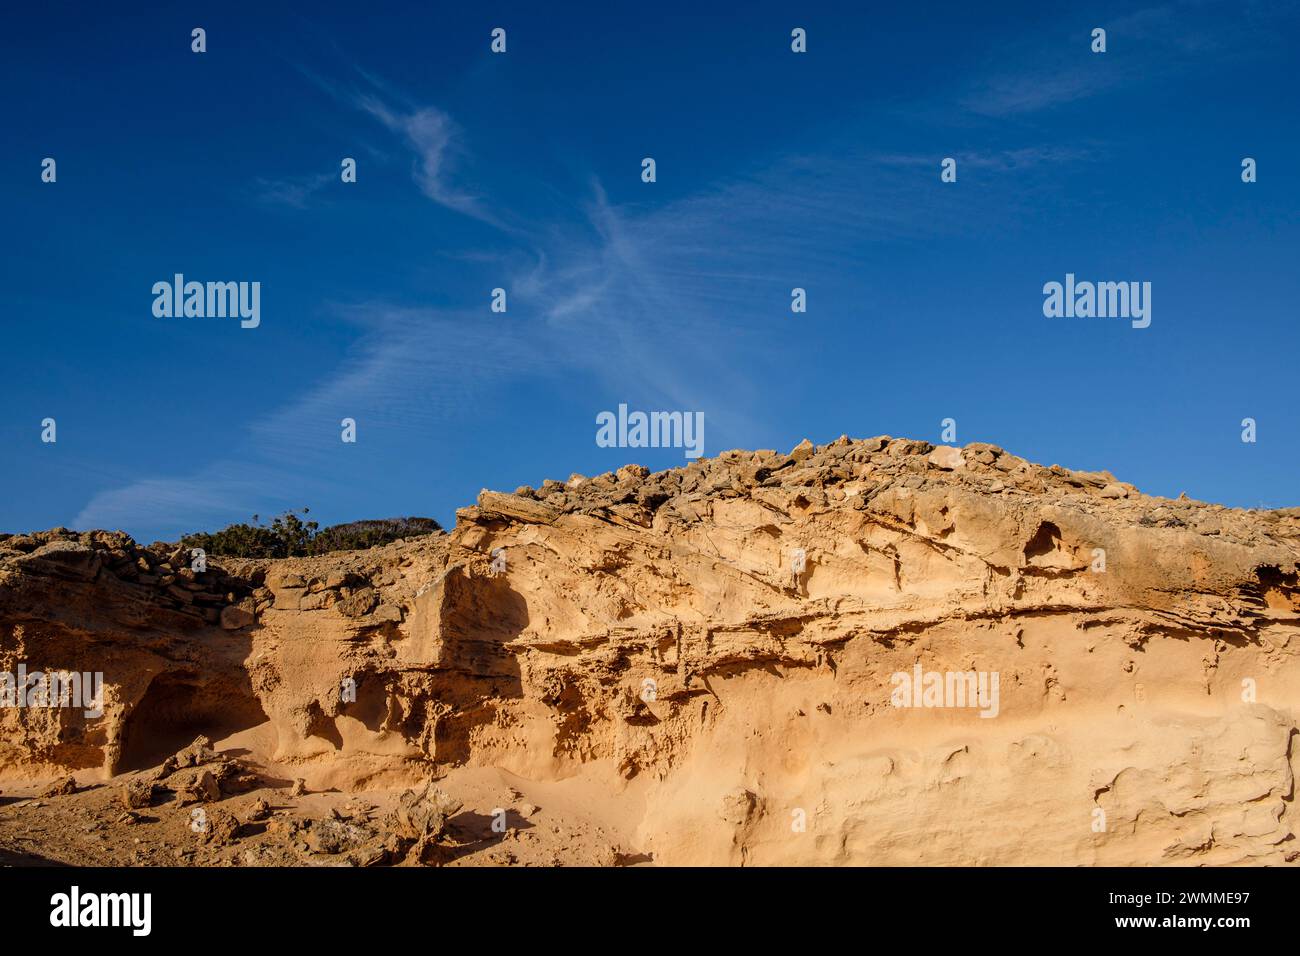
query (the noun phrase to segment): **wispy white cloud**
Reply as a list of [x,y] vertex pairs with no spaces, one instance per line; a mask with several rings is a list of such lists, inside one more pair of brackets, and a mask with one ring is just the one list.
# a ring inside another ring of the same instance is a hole
[[373,95],[361,95],[356,102],[364,111],[378,120],[389,130],[401,136],[414,154],[413,178],[423,193],[432,200],[453,210],[488,221],[493,219],[482,206],[480,198],[467,193],[453,183],[452,172],[458,161],[463,157],[464,149],[459,128],[448,114],[434,107],[427,106],[406,113],[392,108]]
[[228,523],[234,515],[246,517],[249,503],[267,500],[266,492],[280,476],[246,461],[220,460],[210,463],[201,474],[141,479],[97,494],[82,509],[74,520],[74,528],[134,529],[142,526],[157,527],[169,525],[190,530]]
[[354,473],[337,467],[342,418],[355,418],[363,441],[372,446],[386,434],[401,433],[410,442],[433,442],[446,438],[443,429],[471,420],[482,394],[510,381],[547,371],[547,358],[534,344],[505,338],[473,316],[371,302],[338,310],[361,331],[357,345],[313,388],[289,400],[284,406],[250,423],[242,440],[189,473],[140,479],[93,496],[75,519],[76,526],[120,528],[170,526],[178,532],[248,518],[252,511],[271,512],[316,501],[354,480]]
[[357,85],[347,85],[328,78],[301,64],[294,64],[299,72],[312,83],[342,105],[358,110],[375,119],[412,153],[412,179],[425,196],[442,206],[500,227],[505,228],[491,211],[485,208],[481,197],[470,193],[455,176],[468,160],[462,129],[446,111],[432,105],[417,105],[382,78],[367,70],[354,66],[350,70],[361,82]]
[[1090,69],[1084,66],[1071,67],[1055,73],[1038,73],[1032,76],[1021,73],[994,75],[985,80],[963,99],[963,105],[974,112],[995,117],[1033,112],[1086,98],[1121,85],[1124,78],[1120,70],[1106,71],[1101,63]]
[[323,173],[318,175],[312,175],[272,180],[260,178],[256,180],[256,198],[261,202],[272,205],[280,205],[300,209],[307,208],[313,198],[317,196],[333,178],[331,174]]
[[[1270,27],[1295,15],[1289,5],[1247,0],[1177,0],[1134,10],[1113,17],[1098,9],[1086,20],[1071,16],[1064,32],[1059,22],[1028,36],[1013,37],[1005,47],[992,51],[987,74],[974,81],[959,101],[963,107],[979,115],[1001,118],[1032,114],[1145,83],[1161,83],[1189,69],[1226,68],[1244,58],[1255,59],[1287,52],[1282,31]],[[1091,29],[1096,26],[1107,30],[1107,53],[1091,53]]]

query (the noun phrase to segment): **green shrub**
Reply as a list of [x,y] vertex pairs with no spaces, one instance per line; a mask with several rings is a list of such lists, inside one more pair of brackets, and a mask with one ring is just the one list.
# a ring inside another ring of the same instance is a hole
[[[252,524],[237,523],[214,533],[198,532],[182,537],[180,543],[184,548],[202,548],[207,554],[249,558],[278,558],[316,555],[345,550],[359,550],[389,543],[398,539],[431,534],[442,529],[434,519],[413,517],[358,521],[336,525],[320,530],[317,522],[303,520],[291,510],[264,525],[255,514]],[[301,513],[306,515],[310,509],[304,508]]]
[[[314,536],[319,526],[316,522],[303,522],[293,511],[288,511],[284,515],[273,519],[271,529],[274,536],[281,542],[283,554],[277,556],[299,557],[308,554]],[[308,509],[304,508],[302,513],[307,514]]]
[[318,533],[311,542],[309,554],[321,554],[337,551],[365,549],[404,538],[416,537],[435,533],[441,530],[439,523],[433,519],[417,517],[396,518],[355,521],[328,527]]
[[281,541],[268,527],[239,523],[214,533],[200,532],[182,537],[180,544],[186,548],[202,548],[207,554],[251,558],[285,557],[287,553]]

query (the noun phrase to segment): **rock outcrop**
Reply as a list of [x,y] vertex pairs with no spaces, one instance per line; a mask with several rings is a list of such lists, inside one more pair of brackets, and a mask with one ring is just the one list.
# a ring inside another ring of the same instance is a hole
[[[1254,511],[1147,496],[1109,474],[1035,465],[985,443],[955,449],[884,437],[774,452],[731,452],[653,475],[640,466],[503,493],[484,491],[451,531],[364,551],[274,562],[211,557],[199,573],[179,549],[141,548],[120,532],[48,532],[0,539],[0,671],[103,673],[102,717],[71,706],[0,708],[0,776],[47,782],[70,772],[119,778],[127,807],[147,808],[154,794],[129,774],[156,767],[199,734],[247,749],[268,775],[359,795],[416,788],[406,802],[407,842],[439,839],[465,797],[437,790],[437,827],[427,820],[433,789],[489,771],[583,795],[576,803],[598,808],[624,848],[597,847],[593,860],[721,864],[1294,863],[1294,736],[1300,699],[1300,510]],[[311,852],[354,852],[363,864],[400,857],[366,826],[333,822],[286,829]],[[225,800],[225,784],[199,752],[210,776],[178,788],[199,803]],[[532,824],[488,793],[477,811],[486,835],[495,810],[525,837]],[[481,862],[516,862],[522,849],[501,846]],[[227,819],[218,844],[242,839]]]

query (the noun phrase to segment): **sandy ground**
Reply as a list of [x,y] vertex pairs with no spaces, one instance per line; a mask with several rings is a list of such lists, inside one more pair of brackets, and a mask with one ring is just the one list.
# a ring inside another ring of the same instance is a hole
[[[294,794],[292,770],[262,758],[247,747],[265,737],[265,728],[256,728],[215,742],[214,750],[256,770],[266,783],[247,792],[226,796],[216,804],[243,822],[235,839],[215,846],[195,830],[195,811],[211,805],[185,802],[176,794],[163,792],[151,807],[128,811],[121,802],[121,789],[134,773],[104,780],[94,771],[75,775],[78,792],[54,796],[40,796],[53,780],[8,787],[0,798],[0,864],[9,865],[169,866],[180,865],[253,866],[331,866],[392,865],[401,861],[390,854],[377,860],[366,849],[382,843],[386,819],[406,787],[349,792],[332,789]],[[436,779],[436,785],[463,806],[450,817],[434,864],[450,866],[642,865],[650,861],[629,843],[639,802],[635,792],[623,792],[618,800],[607,800],[599,780],[609,775],[609,768],[595,765],[577,777],[555,782],[532,782],[496,768],[457,768]],[[311,837],[318,821],[330,821],[341,837],[337,845]],[[269,814],[257,820],[259,800],[268,804]]]

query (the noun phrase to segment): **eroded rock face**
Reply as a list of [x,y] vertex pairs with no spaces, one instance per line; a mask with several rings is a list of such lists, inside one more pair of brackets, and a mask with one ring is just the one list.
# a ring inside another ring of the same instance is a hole
[[187,576],[167,548],[141,549],[122,534],[53,532],[0,540],[0,670],[60,668],[104,673],[103,717],[68,708],[0,709],[0,772],[12,778],[145,769],[205,732],[214,739],[259,728],[267,759],[322,788],[406,787],[453,768],[495,767],[528,780],[596,779],[605,801],[631,806],[634,849],[664,863],[1292,863],[1294,734],[1300,675],[1295,636],[1300,622],[1300,511],[1243,512],[1198,502],[1148,497],[1110,475],[1034,465],[984,443],[953,450],[884,437],[776,452],[730,452],[655,475],[638,466],[504,494],[484,491],[449,533],[314,559],[257,562],[210,557],[207,572]]

